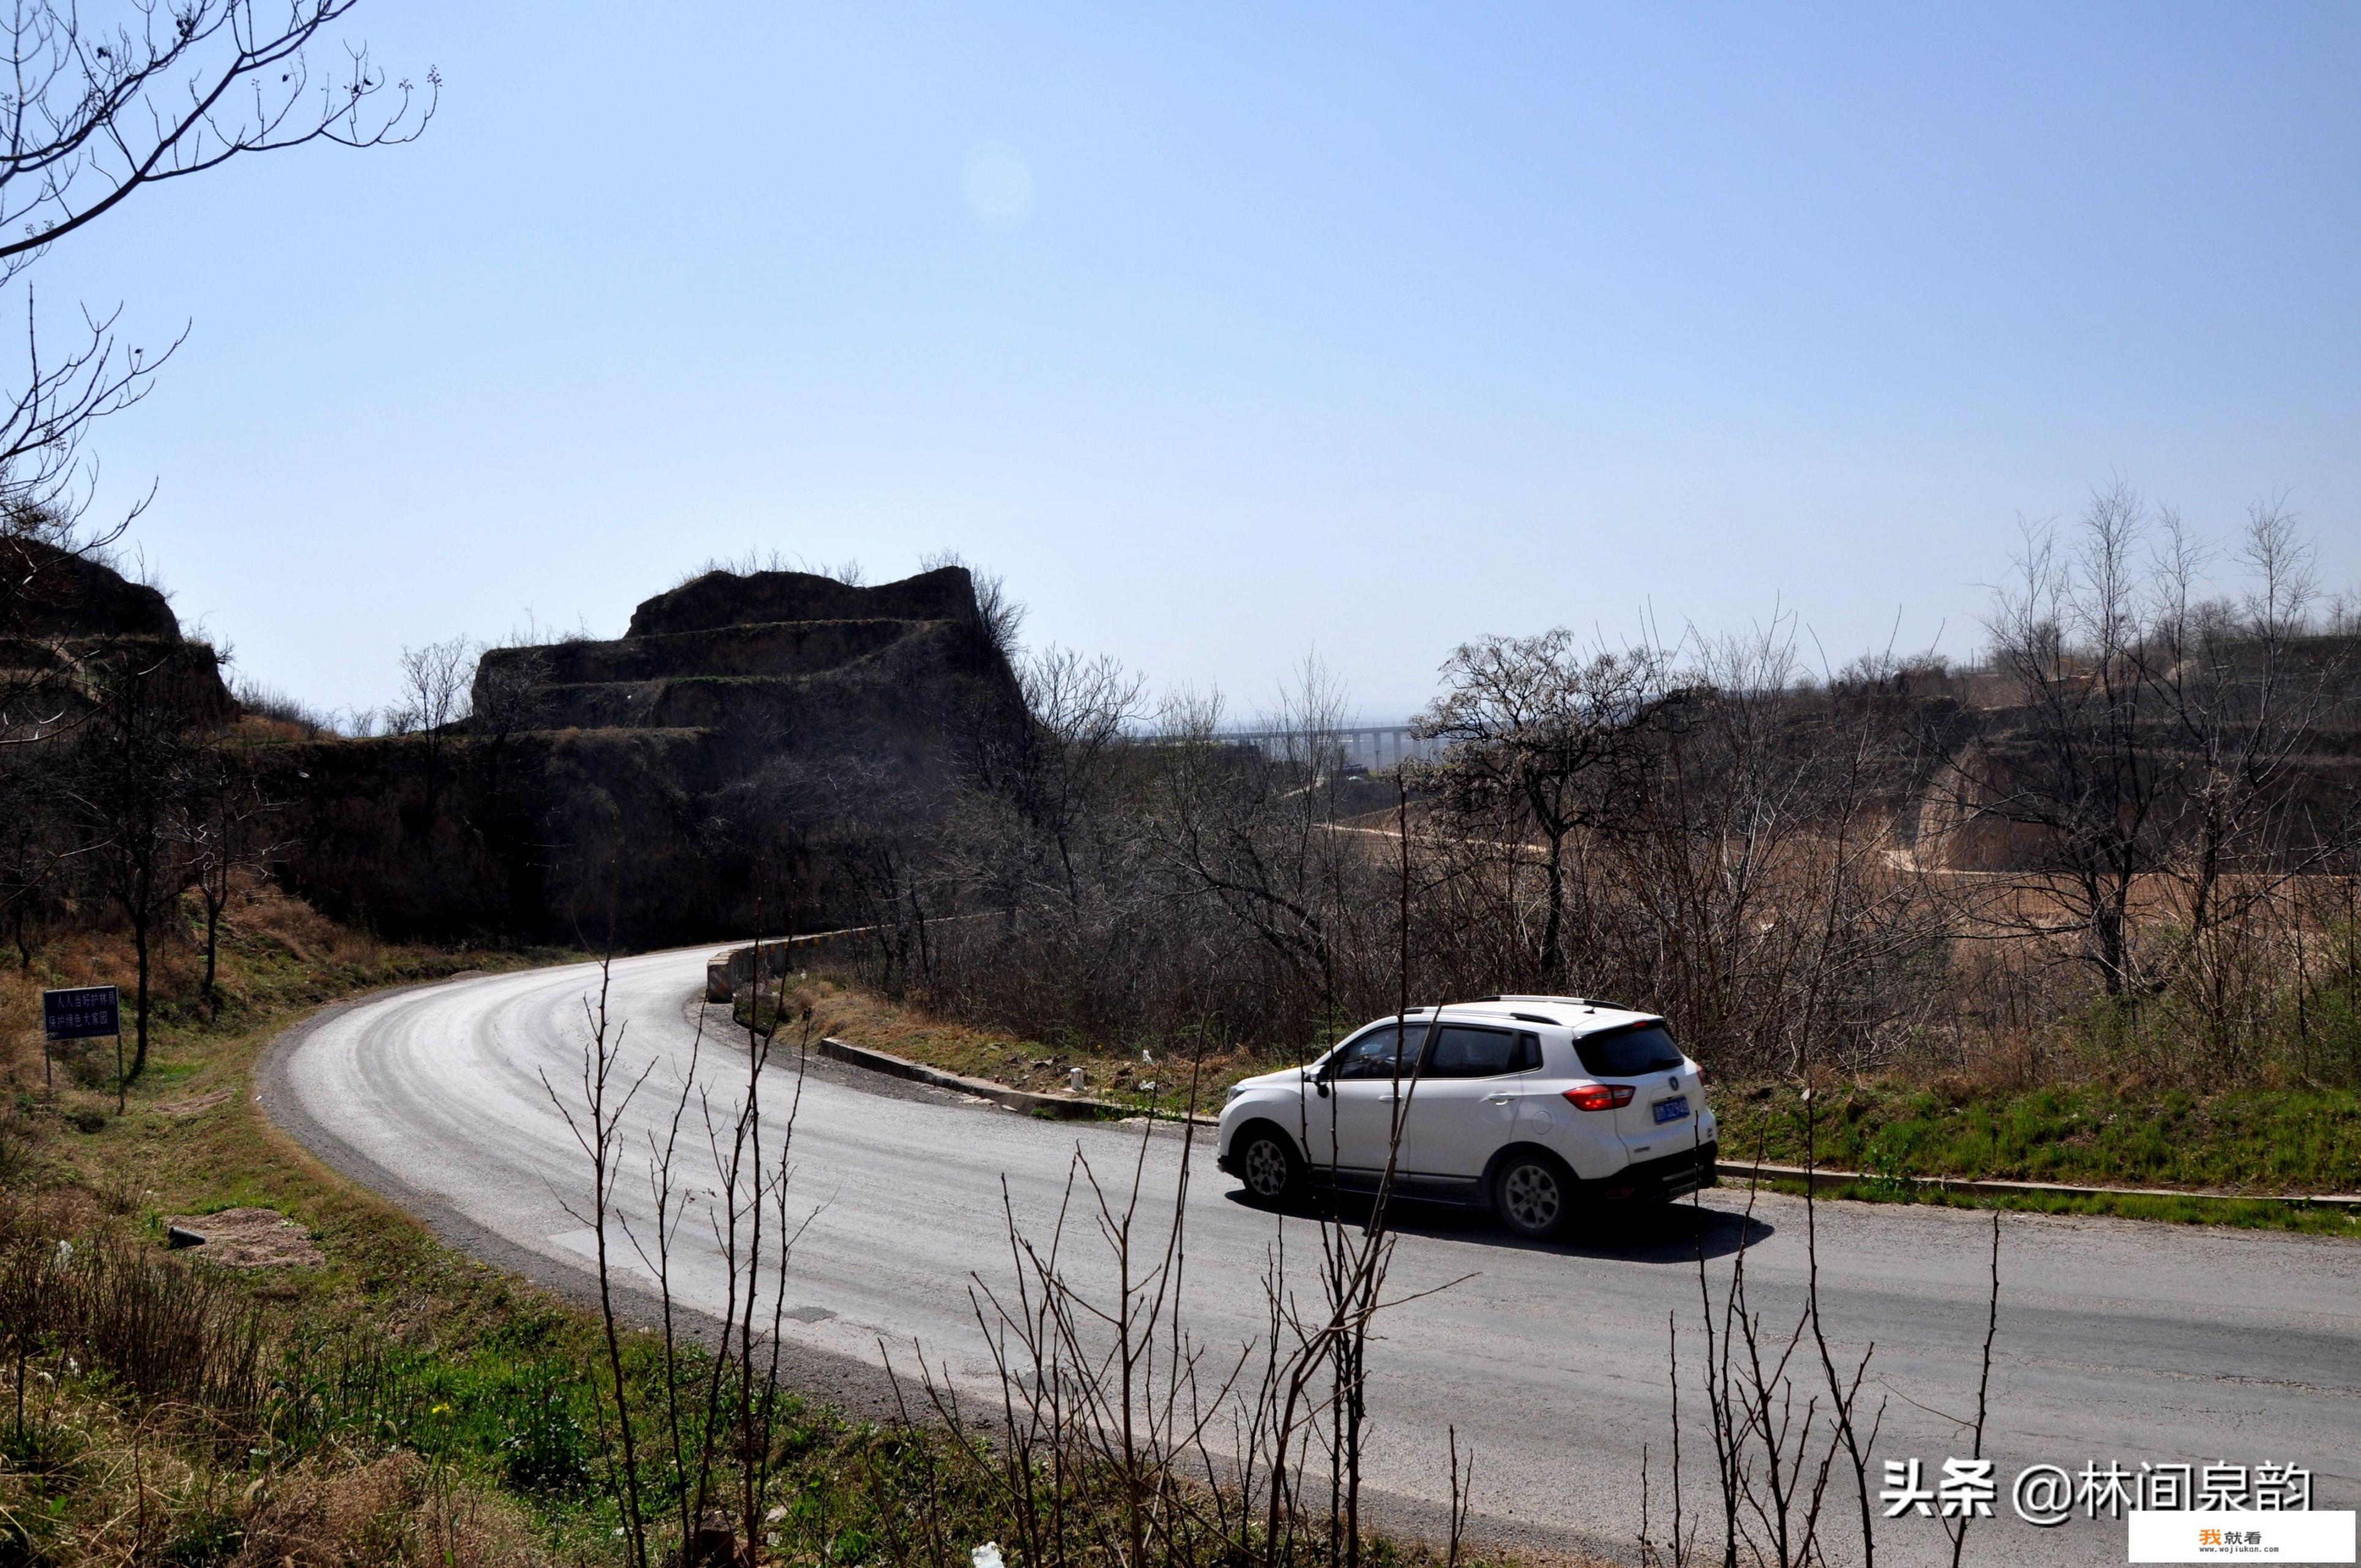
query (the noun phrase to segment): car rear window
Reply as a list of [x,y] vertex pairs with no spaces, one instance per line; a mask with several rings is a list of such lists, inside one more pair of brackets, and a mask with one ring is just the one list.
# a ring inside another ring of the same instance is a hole
[[1661,1021],[1601,1031],[1577,1038],[1575,1047],[1586,1072],[1597,1078],[1620,1078],[1679,1069],[1684,1063],[1684,1056]]

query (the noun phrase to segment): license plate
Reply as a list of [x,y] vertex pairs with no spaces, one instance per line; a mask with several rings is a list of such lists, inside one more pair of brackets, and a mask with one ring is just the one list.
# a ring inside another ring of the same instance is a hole
[[1685,1119],[1690,1115],[1690,1107],[1685,1095],[1656,1102],[1653,1105],[1654,1121],[1660,1124]]

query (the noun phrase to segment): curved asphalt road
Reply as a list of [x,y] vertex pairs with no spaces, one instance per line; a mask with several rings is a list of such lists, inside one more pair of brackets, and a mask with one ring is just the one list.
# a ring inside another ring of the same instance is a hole
[[[1395,1294],[1475,1277],[1389,1314],[1373,1352],[1371,1484],[1395,1523],[1431,1529],[1442,1493],[1447,1423],[1477,1452],[1476,1503],[1482,1532],[1538,1546],[1577,1544],[1628,1557],[1639,1518],[1643,1445],[1661,1519],[1669,1460],[1666,1314],[1680,1314],[1685,1358],[1700,1351],[1696,1237],[1702,1228],[1718,1287],[1741,1230],[1744,1195],[1725,1190],[1647,1229],[1559,1247],[1522,1247],[1475,1218],[1413,1213],[1392,1267]],[[1988,1443],[2004,1480],[2028,1463],[2300,1463],[2312,1469],[2315,1508],[2361,1502],[2361,1243],[2108,1221],[2008,1216],[2004,1224],[2002,1318]],[[399,1201],[464,1248],[578,1295],[588,1277],[588,1233],[565,1208],[588,1188],[583,1159],[542,1083],[577,1084],[593,965],[457,980],[373,998],[324,1014],[280,1042],[263,1073],[269,1113],[335,1166]],[[906,1371],[914,1341],[965,1377],[983,1372],[969,1277],[1007,1278],[1002,1182],[1027,1228],[1049,1228],[1078,1148],[1108,1180],[1126,1177],[1142,1135],[1137,1127],[1054,1124],[827,1064],[814,1064],[803,1091],[794,1191],[813,1218],[791,1266],[792,1359],[802,1382],[856,1404],[879,1398],[880,1341]],[[1875,1383],[1889,1403],[1877,1458],[1922,1458],[1929,1474],[1969,1446],[1944,1413],[1971,1414],[1985,1308],[1987,1219],[1953,1211],[1833,1203],[1819,1208],[1823,1295],[1832,1332],[1852,1349],[1875,1340]],[[1244,1207],[1202,1143],[1192,1159],[1188,1321],[1202,1343],[1239,1344],[1262,1332],[1266,1251],[1283,1227],[1309,1294],[1312,1228]],[[618,959],[610,1006],[629,1022],[625,1058],[656,1070],[632,1113],[634,1146],[662,1117],[692,1047],[708,948]],[[1747,1271],[1756,1304],[1773,1326],[1792,1325],[1803,1274],[1803,1204],[1766,1196],[1756,1202]],[[1971,1540],[1971,1562],[2122,1563],[2124,1526],[2081,1521],[2039,1531],[2008,1516]],[[1690,1515],[1704,1505],[1711,1460],[1689,1358],[1682,1398]],[[1935,1522],[1909,1518],[1879,1528],[1889,1562],[1948,1560]],[[743,1061],[724,1024],[704,1047],[718,1092]],[[1167,1128],[1151,1140],[1150,1177],[1168,1193],[1181,1146]],[[690,1265],[692,1297],[718,1273]]]

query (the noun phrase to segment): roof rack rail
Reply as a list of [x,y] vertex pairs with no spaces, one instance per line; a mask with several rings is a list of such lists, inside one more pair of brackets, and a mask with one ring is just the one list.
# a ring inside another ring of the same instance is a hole
[[1477,1000],[1487,1003],[1521,1003],[1565,1005],[1594,1010],[1619,1011],[1637,1011],[1620,1003],[1594,997],[1513,993],[1487,996]]

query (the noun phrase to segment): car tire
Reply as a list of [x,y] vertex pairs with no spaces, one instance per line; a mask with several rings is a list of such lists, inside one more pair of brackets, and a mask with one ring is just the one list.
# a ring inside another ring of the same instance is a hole
[[1504,1228],[1527,1240],[1545,1240],[1558,1234],[1571,1218],[1575,1202],[1575,1184],[1570,1172],[1558,1159],[1536,1151],[1511,1154],[1496,1170],[1492,1186],[1493,1208]]
[[1284,1134],[1267,1124],[1250,1126],[1240,1136],[1235,1155],[1237,1171],[1250,1200],[1265,1206],[1279,1206],[1301,1197],[1304,1185],[1304,1168],[1300,1156]]

